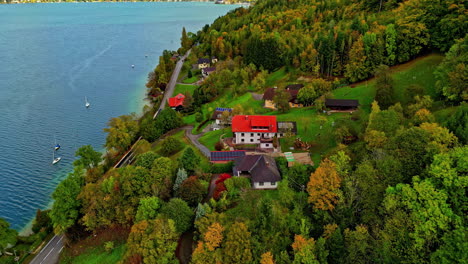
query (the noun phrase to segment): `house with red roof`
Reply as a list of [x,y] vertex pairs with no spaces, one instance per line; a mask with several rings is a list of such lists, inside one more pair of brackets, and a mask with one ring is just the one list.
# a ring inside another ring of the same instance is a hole
[[183,104],[185,99],[185,95],[184,95],[180,93],[174,97],[172,97],[168,99],[168,103],[171,108],[176,110],[179,111],[184,108]]
[[[238,144],[260,144],[260,148],[274,148],[273,143],[274,137],[282,137],[286,132],[282,130],[278,131],[278,123],[275,116],[267,116],[245,115],[237,115],[232,118],[232,131],[234,135],[233,143]],[[294,124],[294,131],[295,129],[295,122]]]

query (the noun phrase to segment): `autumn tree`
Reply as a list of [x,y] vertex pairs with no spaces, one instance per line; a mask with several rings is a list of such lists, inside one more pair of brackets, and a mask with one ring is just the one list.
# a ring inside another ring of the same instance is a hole
[[170,219],[160,218],[153,220],[144,220],[133,225],[127,242],[127,251],[124,258],[128,261],[140,258],[144,264],[160,264],[177,263],[177,259],[175,255],[175,252],[179,235],[176,231],[174,221]]
[[308,202],[313,204],[314,208],[322,210],[333,210],[336,204],[338,203],[339,191],[341,180],[337,172],[335,163],[328,159],[324,159],[320,165],[314,173],[312,173],[308,184],[307,185],[307,190],[309,194]]
[[270,253],[272,252],[266,252],[264,253],[263,253],[261,257],[260,264],[275,264],[273,257],[274,256]]
[[104,132],[108,133],[105,146],[109,149],[114,149],[119,152],[123,152],[127,150],[131,145],[136,138],[139,129],[137,121],[135,115],[123,115],[116,118],[111,119],[108,124],[109,128],[104,128]]
[[191,176],[181,183],[179,190],[179,197],[186,201],[190,206],[194,206],[198,204],[203,198],[206,192],[205,188],[201,183],[197,176]]
[[253,260],[251,240],[251,234],[248,230],[247,226],[242,222],[237,222],[232,225],[229,229],[226,234],[226,238],[223,250],[223,262],[228,263],[236,264],[249,263]]

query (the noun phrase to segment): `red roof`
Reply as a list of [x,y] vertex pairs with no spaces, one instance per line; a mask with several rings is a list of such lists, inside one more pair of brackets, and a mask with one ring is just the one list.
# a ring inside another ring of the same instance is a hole
[[232,118],[232,132],[252,132],[273,133],[277,133],[277,127],[276,116],[265,116],[241,115],[237,115]]
[[185,97],[186,96],[180,93],[174,97],[169,98],[168,101],[170,107],[175,107],[182,106],[184,102]]

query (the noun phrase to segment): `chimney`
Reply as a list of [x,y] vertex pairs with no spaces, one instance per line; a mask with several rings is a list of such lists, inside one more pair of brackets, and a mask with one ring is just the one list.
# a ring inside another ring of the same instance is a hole
[[248,120],[248,116],[246,114],[245,119],[246,120]]

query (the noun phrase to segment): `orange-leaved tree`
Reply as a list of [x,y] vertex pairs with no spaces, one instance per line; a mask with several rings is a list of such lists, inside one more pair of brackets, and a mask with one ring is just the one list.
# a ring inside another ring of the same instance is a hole
[[307,190],[309,194],[308,202],[313,204],[314,208],[324,210],[333,210],[335,205],[338,201],[338,193],[341,181],[336,169],[336,164],[332,161],[328,159],[324,159],[320,165],[314,173],[312,173],[308,184],[307,185]]

